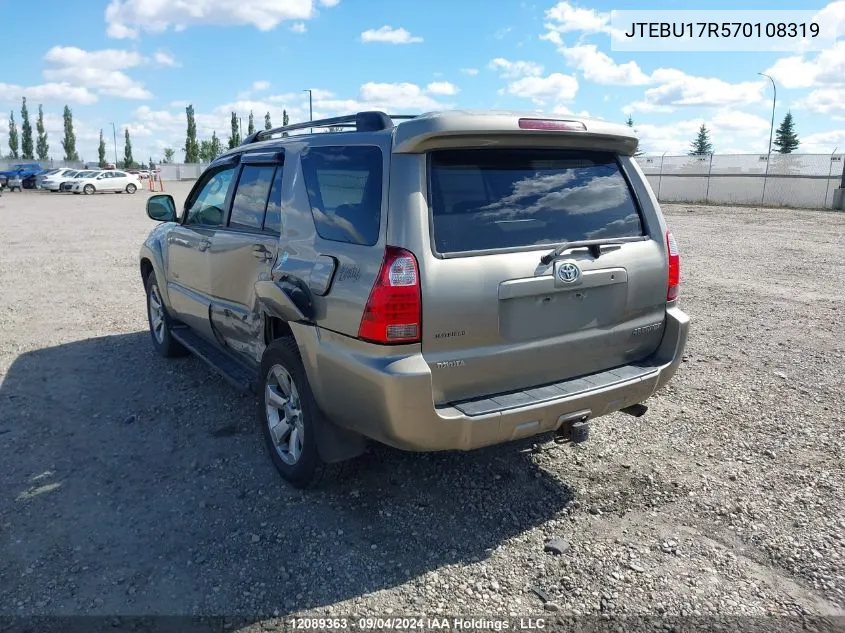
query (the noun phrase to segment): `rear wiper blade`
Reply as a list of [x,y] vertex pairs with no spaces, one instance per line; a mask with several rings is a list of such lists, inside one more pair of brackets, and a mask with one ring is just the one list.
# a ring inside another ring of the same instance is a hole
[[601,253],[601,247],[605,245],[613,245],[641,241],[648,239],[648,236],[635,236],[633,237],[609,238],[603,239],[581,240],[566,242],[560,245],[540,258],[541,264],[546,265],[550,263],[566,251],[576,248],[581,248],[588,247],[593,258],[598,258]]

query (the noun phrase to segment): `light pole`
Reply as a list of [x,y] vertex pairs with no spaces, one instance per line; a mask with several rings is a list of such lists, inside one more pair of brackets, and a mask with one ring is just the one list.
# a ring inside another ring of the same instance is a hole
[[[313,109],[312,90],[310,89],[305,89],[304,92],[308,92],[309,96],[309,121],[313,121]],[[309,132],[313,133],[313,128],[311,128]]]
[[774,91],[773,95],[772,114],[770,128],[770,135],[769,144],[768,155],[770,158],[772,147],[772,142],[775,112],[776,100],[776,85],[774,79],[770,76],[766,74],[762,73],[757,74],[766,77],[771,81]]
[[113,128],[113,143],[115,164],[115,168],[117,168],[117,163],[118,163],[117,159],[116,140],[116,128],[114,122],[110,122]]
[[769,78],[773,86],[773,97],[772,114],[770,128],[770,134],[769,145],[766,163],[766,167],[762,189],[761,202],[762,207],[765,203],[765,195],[769,170],[771,159],[772,141],[776,100],[776,85],[774,79],[769,75],[762,73],[757,74]]

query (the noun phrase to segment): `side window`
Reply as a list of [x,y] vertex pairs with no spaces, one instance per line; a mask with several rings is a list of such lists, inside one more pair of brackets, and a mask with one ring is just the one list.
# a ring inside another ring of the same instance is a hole
[[267,204],[263,227],[265,231],[277,234],[281,234],[281,201],[282,189],[283,167],[278,165],[275,174],[273,184]]
[[227,194],[236,168],[232,166],[215,172],[208,177],[191,198],[186,206],[186,215],[185,224],[193,225],[220,226],[225,218],[224,209]]
[[302,165],[305,185],[308,193],[317,232],[324,239],[372,246],[378,239],[381,216],[383,173],[383,160],[381,150],[373,146],[330,146],[309,148],[302,155]]
[[265,207],[273,180],[275,165],[245,165],[242,170],[234,197],[229,226],[239,228],[261,229],[263,224]]

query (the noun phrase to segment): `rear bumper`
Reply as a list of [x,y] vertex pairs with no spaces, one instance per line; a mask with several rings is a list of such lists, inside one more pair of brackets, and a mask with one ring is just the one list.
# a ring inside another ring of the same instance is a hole
[[661,345],[652,357],[643,362],[560,383],[438,407],[433,404],[430,369],[416,346],[385,348],[307,326],[292,324],[314,395],[320,407],[334,423],[396,448],[413,451],[468,450],[511,441],[555,430],[574,414],[595,418],[644,401],[671,379],[681,361],[688,333],[689,317],[677,307],[667,309],[667,320]]

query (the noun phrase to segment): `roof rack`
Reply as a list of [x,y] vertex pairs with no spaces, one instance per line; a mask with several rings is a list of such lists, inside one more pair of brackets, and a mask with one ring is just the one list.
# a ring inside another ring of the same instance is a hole
[[394,127],[393,120],[405,120],[415,118],[419,115],[389,115],[380,111],[364,111],[353,114],[298,123],[255,132],[244,139],[241,145],[246,145],[268,139],[277,134],[304,129],[333,127],[350,128],[360,132],[388,130]]

